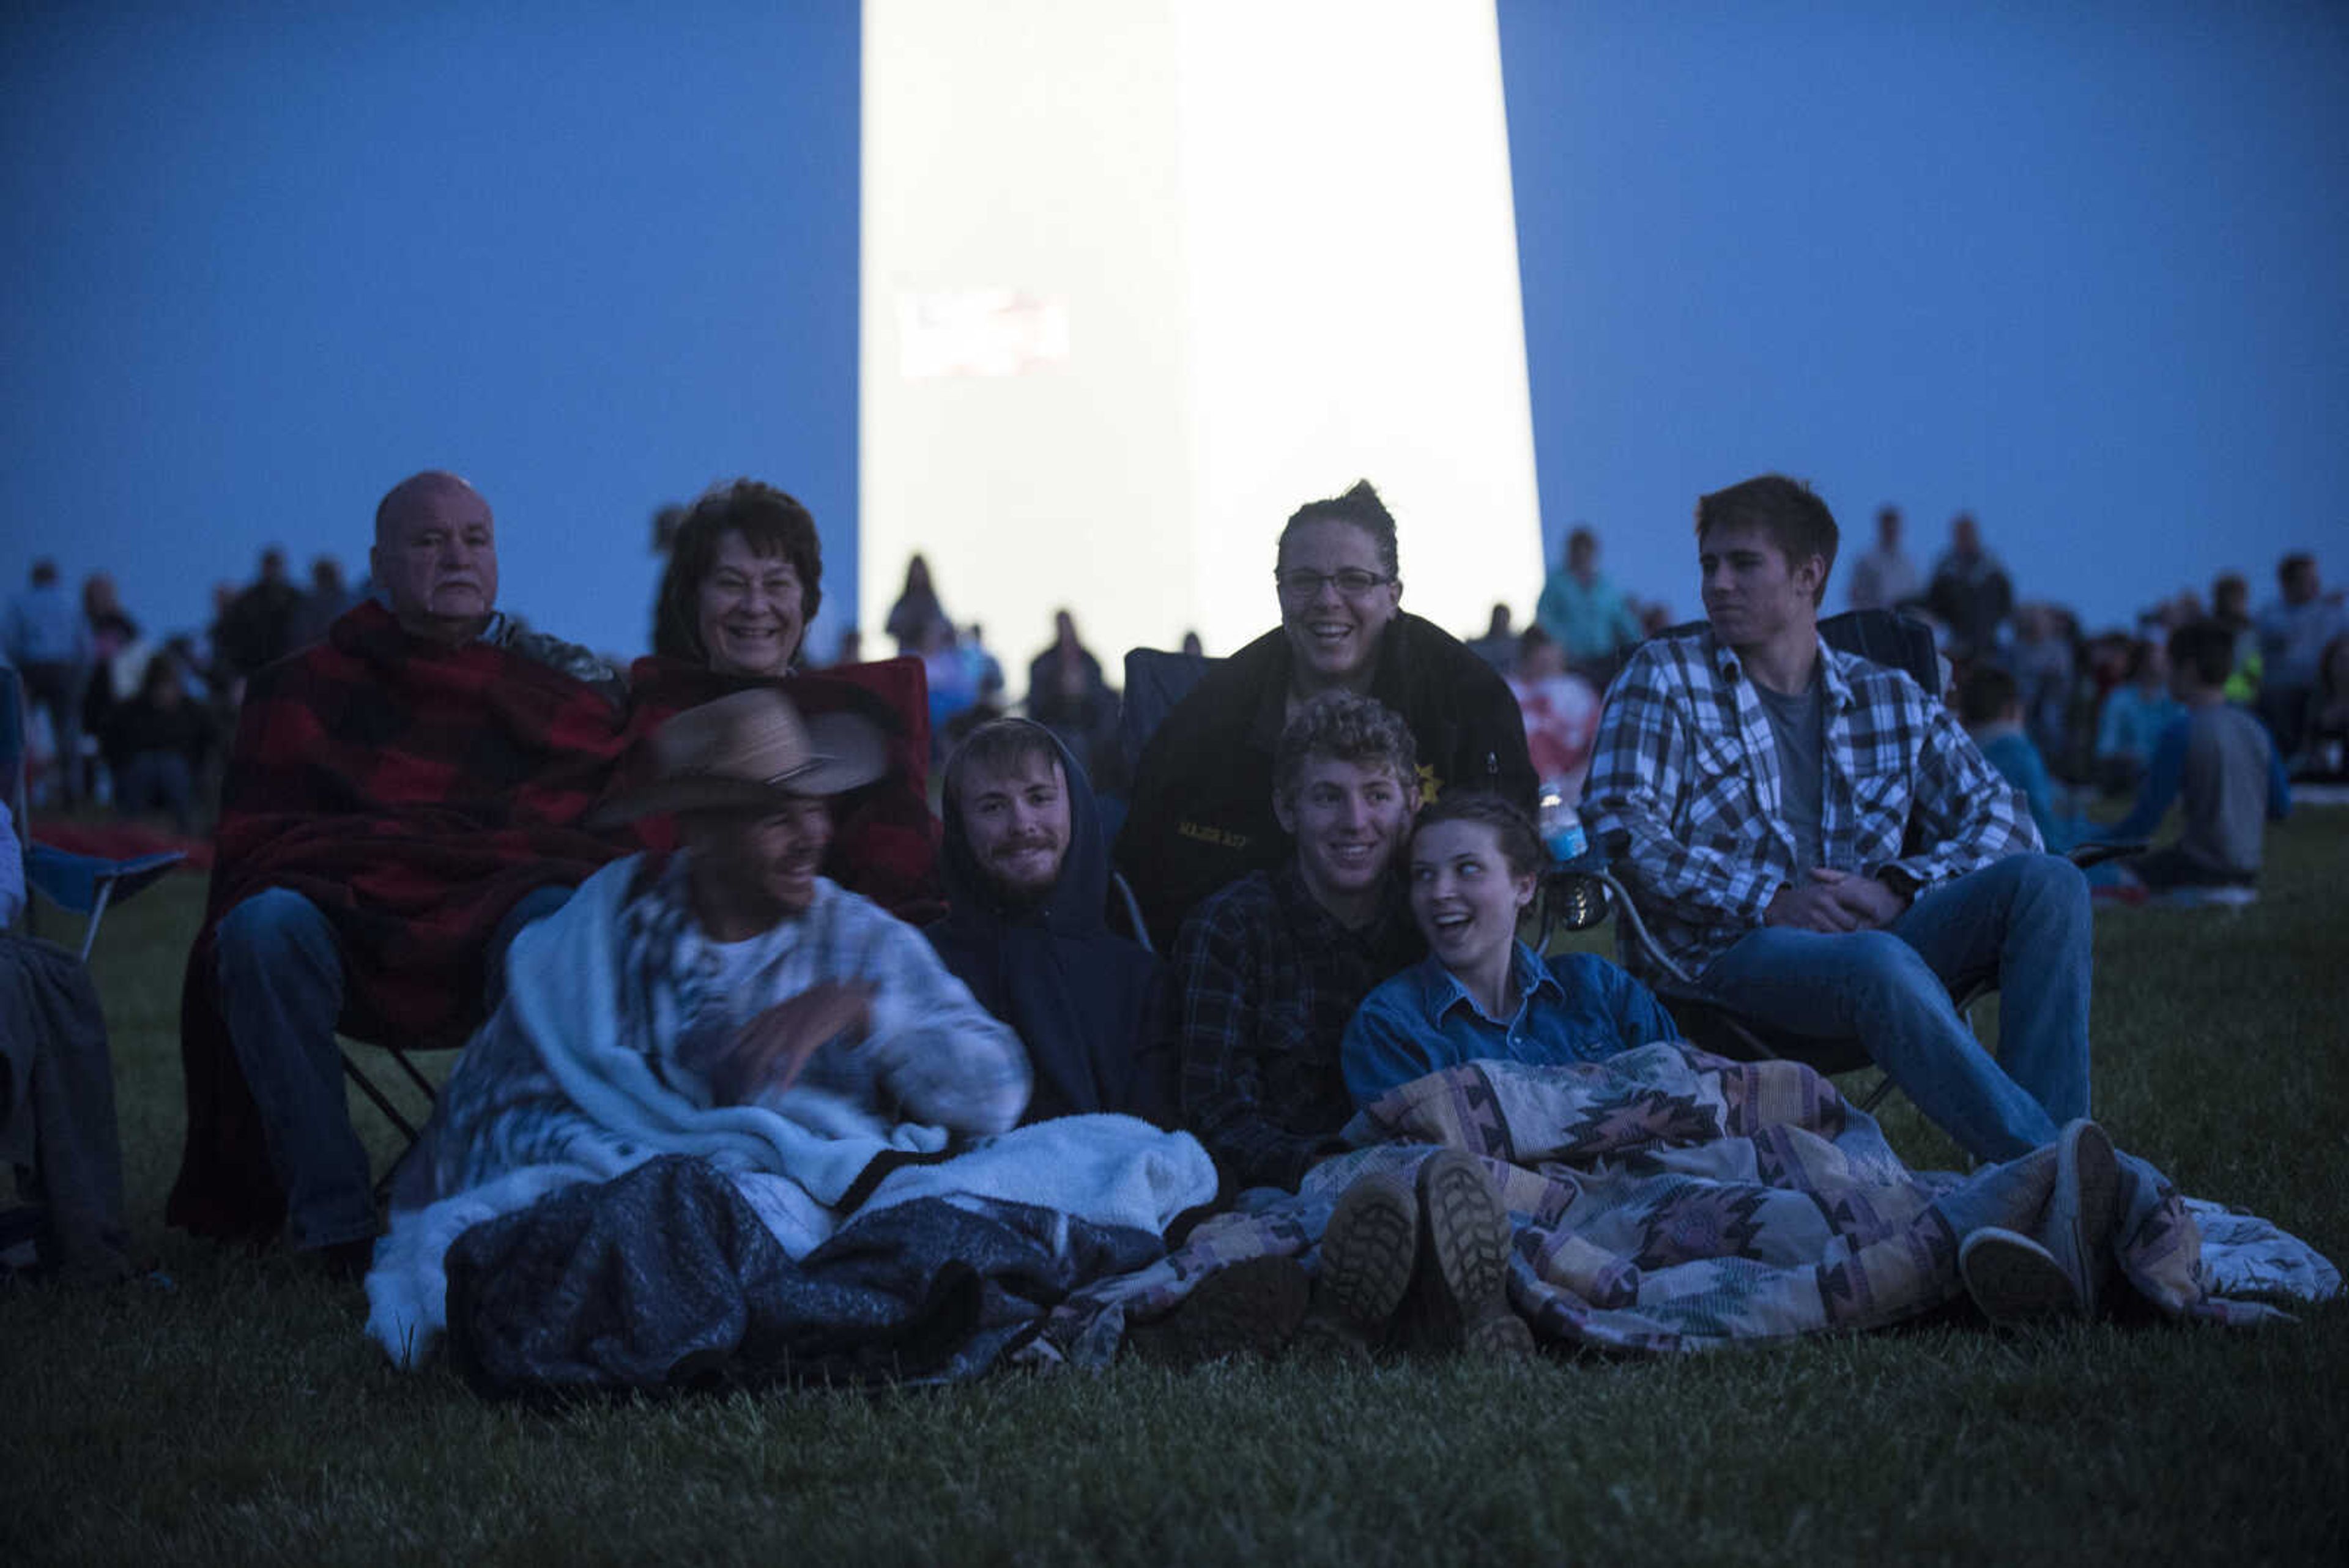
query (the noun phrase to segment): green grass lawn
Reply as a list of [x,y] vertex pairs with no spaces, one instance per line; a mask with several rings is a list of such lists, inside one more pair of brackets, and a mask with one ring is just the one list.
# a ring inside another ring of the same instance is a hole
[[[2084,1325],[2018,1338],[1951,1325],[1664,1364],[1552,1357],[1526,1366],[1285,1365],[1176,1375],[1128,1365],[1105,1376],[1006,1375],[963,1389],[881,1397],[802,1392],[608,1404],[554,1417],[481,1406],[446,1370],[396,1374],[360,1334],[364,1301],[283,1257],[223,1252],[160,1228],[182,1130],[175,1022],[180,966],[202,905],[191,877],[158,888],[109,917],[95,964],[112,1033],[136,1241],[170,1283],[0,1293],[0,1562],[394,1560],[1199,1563],[1571,1562],[2327,1563],[2349,1562],[2349,1306],[2303,1309],[2299,1324],[2256,1332]],[[2304,811],[2272,837],[2268,895],[2248,912],[2112,910],[2098,915],[2095,1034],[2098,1113],[2122,1146],[2149,1157],[2193,1193],[2245,1206],[2349,1260],[2349,813]],[[1952,1165],[1955,1150],[1897,1101],[1885,1113],[1893,1139],[1917,1164]]]

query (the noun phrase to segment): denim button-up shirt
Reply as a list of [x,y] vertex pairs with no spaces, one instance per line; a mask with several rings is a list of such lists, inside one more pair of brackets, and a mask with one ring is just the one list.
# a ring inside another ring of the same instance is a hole
[[1357,1108],[1368,1106],[1391,1090],[1427,1074],[1472,1061],[1495,1059],[1545,1065],[1594,1062],[1653,1041],[1680,1039],[1682,1033],[1654,996],[1624,971],[1591,954],[1562,954],[1543,962],[1522,941],[1514,945],[1513,981],[1521,1000],[1508,1019],[1489,1016],[1439,959],[1432,955],[1371,991],[1349,1025],[1340,1049],[1347,1086]]

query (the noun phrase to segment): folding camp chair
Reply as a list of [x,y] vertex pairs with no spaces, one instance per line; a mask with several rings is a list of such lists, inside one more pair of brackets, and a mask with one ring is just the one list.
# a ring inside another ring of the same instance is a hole
[[1138,648],[1127,651],[1123,661],[1124,680],[1118,725],[1118,743],[1126,778],[1133,779],[1146,744],[1164,719],[1218,662],[1203,655]]
[[[20,676],[14,668],[0,666],[0,783],[5,783],[7,802],[24,847],[25,875],[28,889],[59,909],[84,918],[84,930],[78,956],[87,962],[106,912],[110,905],[130,898],[185,858],[181,851],[166,851],[120,859],[75,854],[35,842],[27,815],[24,701]],[[26,907],[28,929],[32,919],[32,900]]]
[[[1651,986],[1692,1042],[1717,1054],[1742,1060],[1783,1059],[1800,1061],[1825,1074],[1840,1074],[1873,1064],[1863,1043],[1856,1038],[1805,1035],[1755,1020],[1707,989],[1678,966],[1656,941],[1610,865],[1627,847],[1616,834],[1614,843],[1594,844],[1585,855],[1551,869],[1542,886],[1543,946],[1553,926],[1571,930],[1589,928],[1614,913],[1620,944],[1640,953],[1649,972],[1659,977]],[[1818,633],[1828,648],[1904,670],[1930,694],[1939,694],[1940,663],[1931,628],[1892,610],[1857,610],[1820,620]],[[1973,1007],[1996,989],[1995,971],[1961,977],[1951,992],[1958,1012],[1971,1022]],[[2143,846],[2095,842],[2075,848],[2069,857],[2083,867]],[[1892,1086],[1887,1076],[1867,1095],[1861,1108],[1873,1110]],[[1674,638],[1702,629],[1704,623],[1695,621],[1659,634]]]
[[87,963],[108,908],[137,894],[185,859],[184,851],[162,851],[118,860],[71,853],[28,841],[26,852],[27,887],[57,908],[84,918],[84,929],[78,956]]
[[[1120,702],[1117,740],[1122,775],[1129,782],[1135,777],[1143,752],[1163,721],[1219,661],[1202,655],[1136,647],[1126,653],[1123,663],[1124,684]],[[1127,921],[1128,934],[1146,950],[1155,950],[1133,890],[1123,874],[1112,868],[1111,888],[1115,907]],[[1123,819],[1126,801],[1097,794],[1104,834],[1113,840]]]

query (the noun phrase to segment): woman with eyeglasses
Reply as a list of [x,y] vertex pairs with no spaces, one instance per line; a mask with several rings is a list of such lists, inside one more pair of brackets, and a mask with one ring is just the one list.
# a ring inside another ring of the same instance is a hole
[[1211,669],[1158,727],[1137,764],[1132,808],[1116,843],[1116,861],[1133,886],[1154,939],[1164,946],[1190,909],[1241,875],[1278,866],[1288,847],[1274,815],[1272,780],[1274,746],[1286,719],[1315,696],[1340,690],[1374,698],[1403,717],[1417,744],[1424,795],[1458,789],[1494,791],[1530,810],[1537,789],[1518,707],[1502,679],[1462,643],[1428,621],[1402,610],[1395,521],[1367,481],[1339,496],[1308,504],[1289,517],[1278,543],[1275,578],[1281,624]]
[[[805,714],[854,712],[877,726],[887,741],[887,769],[882,779],[843,794],[833,804],[834,830],[823,875],[914,924],[942,915],[945,903],[926,793],[929,754],[924,680],[918,661],[900,659],[807,672],[800,659],[805,634],[822,602],[823,569],[819,535],[811,514],[798,500],[776,487],[746,478],[714,486],[693,504],[678,526],[657,597],[653,655],[636,661],[630,672],[634,728],[646,736],[674,714],[754,686],[774,685]],[[670,847],[673,835],[665,818],[638,824],[637,834],[657,848]],[[635,779],[641,755],[625,778]]]

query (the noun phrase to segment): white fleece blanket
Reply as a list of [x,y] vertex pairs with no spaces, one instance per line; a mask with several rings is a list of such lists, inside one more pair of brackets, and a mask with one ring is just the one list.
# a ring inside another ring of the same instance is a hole
[[[872,1159],[887,1151],[938,1156],[951,1142],[947,1127],[885,1118],[843,1094],[804,1085],[754,1105],[709,1106],[703,1085],[666,1053],[690,977],[665,972],[664,923],[676,924],[653,893],[628,897],[638,868],[633,859],[601,870],[557,913],[526,929],[512,944],[506,1002],[467,1048],[413,1158],[421,1177],[403,1188],[367,1281],[369,1334],[398,1365],[415,1365],[445,1328],[445,1253],[462,1231],[576,1183],[606,1181],[661,1154],[699,1155],[728,1174],[793,1258],[828,1240],[842,1219],[836,1207]],[[968,1131],[991,1131],[1015,1120],[1028,1084],[1017,1040],[938,966],[926,940],[862,900],[825,885],[809,916],[804,945],[823,978],[869,978],[881,987],[861,1069],[895,1089],[899,1102],[951,1107]],[[1214,1166],[1195,1138],[1115,1116],[1061,1118],[986,1139],[954,1159],[897,1170],[877,1186],[868,1208],[929,1196],[974,1195],[1034,1204],[1098,1223],[1162,1231],[1179,1213],[1213,1198]],[[796,970],[780,984],[804,985]]]

